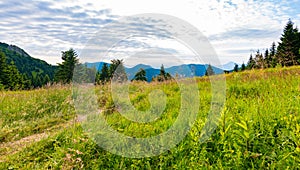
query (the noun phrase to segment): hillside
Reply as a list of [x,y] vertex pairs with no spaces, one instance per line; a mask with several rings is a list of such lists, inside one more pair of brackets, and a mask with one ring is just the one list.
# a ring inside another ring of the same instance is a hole
[[9,45],[5,43],[0,43],[0,51],[1,51],[5,54],[7,58],[7,61],[9,64],[12,60],[22,74],[26,74],[28,78],[32,79],[38,75],[42,77],[48,75],[52,81],[54,77],[54,72],[56,68],[57,67],[53,66],[42,60],[31,57],[29,54],[19,47],[13,45]]
[[[221,113],[217,128],[210,138],[203,142],[199,142],[200,134],[206,120],[206,116],[209,111],[211,102],[211,84],[207,77],[197,79],[199,91],[200,106],[197,120],[185,138],[178,144],[168,151],[154,157],[142,158],[128,158],[112,154],[104,149],[93,140],[97,139],[106,143],[114,143],[114,138],[102,140],[102,131],[93,137],[89,137],[90,131],[85,131],[86,123],[73,121],[76,112],[72,100],[72,87],[55,87],[30,91],[4,92],[0,93],[0,106],[1,110],[0,125],[0,169],[298,169],[300,164],[300,78],[300,66],[287,68],[279,68],[263,70],[254,70],[226,75],[226,103]],[[146,110],[150,108],[148,97],[151,91],[160,90],[164,92],[167,98],[166,108],[160,118],[150,123],[142,123],[132,122],[117,112],[111,97],[110,85],[97,86],[95,90],[97,95],[98,109],[103,111],[107,123],[117,132],[136,138],[145,138],[163,133],[171,127],[176,120],[179,112],[182,99],[179,88],[176,82],[152,83],[135,82],[131,84],[129,96],[132,104],[139,110]],[[77,115],[83,121],[84,117]]]

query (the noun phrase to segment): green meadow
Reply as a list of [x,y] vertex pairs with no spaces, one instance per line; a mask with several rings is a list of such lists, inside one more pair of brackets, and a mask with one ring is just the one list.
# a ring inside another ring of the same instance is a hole
[[[300,66],[295,67],[267,69],[263,70],[253,70],[225,75],[226,79],[226,101],[218,119],[218,126],[208,140],[200,142],[201,131],[205,124],[211,105],[211,84],[208,77],[196,78],[199,92],[198,98],[200,105],[196,121],[184,139],[173,148],[157,156],[141,158],[127,158],[110,153],[101,147],[90,137],[84,127],[85,125],[78,121],[73,99],[72,86],[59,86],[49,87],[28,91],[0,91],[0,169],[296,169],[300,167]],[[166,99],[164,103],[166,107],[156,120],[148,123],[139,123],[128,120],[119,113],[111,94],[111,85],[101,85],[94,87],[97,98],[96,106],[111,127],[120,133],[138,138],[146,138],[160,134],[168,130],[176,120],[179,114],[181,105],[181,94],[179,86],[175,81],[160,82],[132,82],[129,87],[129,97],[131,102],[136,109],[142,111],[151,110],[149,95],[153,90],[164,92]]]

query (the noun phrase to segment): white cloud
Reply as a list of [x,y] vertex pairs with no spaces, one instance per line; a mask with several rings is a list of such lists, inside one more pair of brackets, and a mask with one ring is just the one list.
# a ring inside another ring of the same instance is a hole
[[[15,44],[23,48],[31,55],[48,61],[53,64],[60,62],[61,51],[66,50],[72,47],[79,51],[84,47],[85,43],[91,38],[105,25],[111,21],[117,19],[122,16],[126,16],[143,13],[159,13],[166,14],[180,18],[190,23],[196,27],[208,37],[219,56],[222,63],[231,61],[240,62],[247,61],[251,49],[264,48],[269,47],[273,41],[278,41],[282,29],[289,18],[293,19],[296,25],[300,26],[299,0],[295,0],[291,1],[287,0],[263,0],[259,1],[255,0],[199,0],[183,1],[153,0],[149,1],[131,0],[121,1],[117,0],[103,1],[85,0],[87,1],[75,0],[71,0],[55,1],[51,0],[23,1],[12,0],[10,1],[0,1],[0,41]],[[165,41],[155,42],[159,46],[167,48],[176,48],[178,52],[182,52],[180,46]],[[108,38],[102,41],[109,41],[109,36]]]

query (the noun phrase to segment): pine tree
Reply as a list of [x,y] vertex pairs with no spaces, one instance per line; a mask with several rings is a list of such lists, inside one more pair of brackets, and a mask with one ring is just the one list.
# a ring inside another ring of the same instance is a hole
[[146,71],[145,70],[141,68],[135,75],[133,79],[132,78],[132,82],[133,80],[138,81],[147,81],[146,75]]
[[266,68],[270,68],[271,67],[272,59],[270,54],[269,53],[269,49],[267,49],[265,50],[264,59],[266,61],[264,61]]
[[255,59],[254,61],[253,57],[251,53],[249,60],[247,64],[247,69],[251,69],[255,68],[256,64]]
[[124,82],[123,81],[127,80],[127,77],[124,65],[123,64],[123,58],[122,60],[116,59],[112,60],[111,59],[111,64],[109,68],[109,77],[110,79],[114,78],[112,79],[116,80],[120,82]]
[[284,29],[282,36],[280,39],[281,41],[278,46],[277,51],[276,57],[277,57],[279,63],[283,66],[290,66],[295,65],[300,63],[299,61],[300,57],[299,52],[300,45],[299,40],[299,33],[297,28],[294,28],[294,24],[290,19]]
[[167,76],[167,74],[165,70],[163,63],[161,66],[159,76],[158,74],[157,79],[160,83],[161,82],[168,80],[168,79],[170,76],[171,75]]
[[3,83],[5,76],[5,74],[4,73],[7,68],[6,57],[4,53],[0,52],[0,83],[1,81],[3,85],[4,81]]
[[0,52],[0,80],[2,88],[9,90],[14,90],[23,89],[24,87],[23,77],[22,76],[15,65],[13,61],[9,64],[6,63],[6,57],[4,53]]
[[59,82],[66,83],[70,83],[72,80],[73,76],[73,72],[76,65],[78,65],[79,61],[78,56],[74,49],[71,48],[70,50],[63,52],[62,53],[62,58],[63,62],[60,64],[58,64],[58,69],[55,75],[55,80]]
[[239,68],[237,64],[235,64],[234,69],[233,68],[234,72],[238,72],[239,70]]
[[47,73],[46,76],[43,77],[42,85],[43,84],[44,85],[48,85],[46,84],[50,83],[51,80],[50,79],[49,75]]
[[244,63],[241,65],[241,71],[247,70],[246,69],[246,67]]
[[108,80],[109,82],[110,77],[109,76],[110,72],[109,74],[109,69],[106,62],[105,64],[104,62],[102,69],[101,67],[101,72],[99,78],[99,80],[103,83],[107,82]]
[[215,73],[211,65],[209,64],[206,70],[205,75],[208,76],[214,75]]
[[276,46],[275,42],[273,42],[270,49],[270,54],[269,59],[271,60],[270,65],[270,67],[274,68],[278,62],[277,58],[275,57],[276,53]]
[[172,76],[168,73],[166,72],[163,63],[160,69],[160,73],[155,77],[151,79],[154,80],[161,82],[168,80],[171,80],[172,78]]

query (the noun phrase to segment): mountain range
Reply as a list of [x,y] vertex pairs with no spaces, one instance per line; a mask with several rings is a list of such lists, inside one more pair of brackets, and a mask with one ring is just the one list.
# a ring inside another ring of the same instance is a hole
[[[208,64],[183,64],[183,65],[168,67],[170,68],[165,68],[165,71],[169,73],[174,77],[176,76],[183,77],[193,77],[195,76],[200,77],[205,75],[206,69],[208,66]],[[148,81],[149,82],[160,73],[160,69],[158,69],[154,68],[149,65],[141,64],[139,64],[135,66],[130,68],[125,66],[125,70],[129,80],[133,79],[135,75],[140,69],[144,69],[146,72],[146,77]],[[96,70],[101,71],[102,68],[104,64],[104,62],[96,62],[94,63],[85,63],[88,68],[96,68]],[[224,73],[224,70],[214,66],[212,66],[213,70],[214,70],[215,74],[220,74]],[[108,62],[107,65],[109,66]]]
[[[7,62],[14,62],[18,69],[21,73],[26,75],[28,78],[33,79],[39,76],[43,76],[48,75],[52,81],[54,78],[54,74],[57,67],[49,64],[42,60],[31,57],[29,54],[19,47],[14,45],[9,45],[5,43],[0,43],[0,51],[4,53],[7,58]],[[205,75],[206,69],[208,66],[208,64],[184,64],[182,65],[169,67],[164,70],[169,73],[173,76],[186,77],[191,77],[196,76],[200,77]],[[151,81],[153,77],[157,76],[160,72],[160,69],[154,68],[152,66],[143,64],[139,64],[133,67],[125,67],[125,70],[129,79],[133,79],[135,74],[142,68],[146,71],[146,77],[148,81]],[[222,66],[211,66],[216,74],[220,74],[224,73],[224,70],[228,71],[232,71],[235,63],[231,62]],[[104,62],[97,62],[93,63],[86,63],[87,68],[95,68],[99,71],[102,69]],[[108,67],[111,64],[107,63]]]

